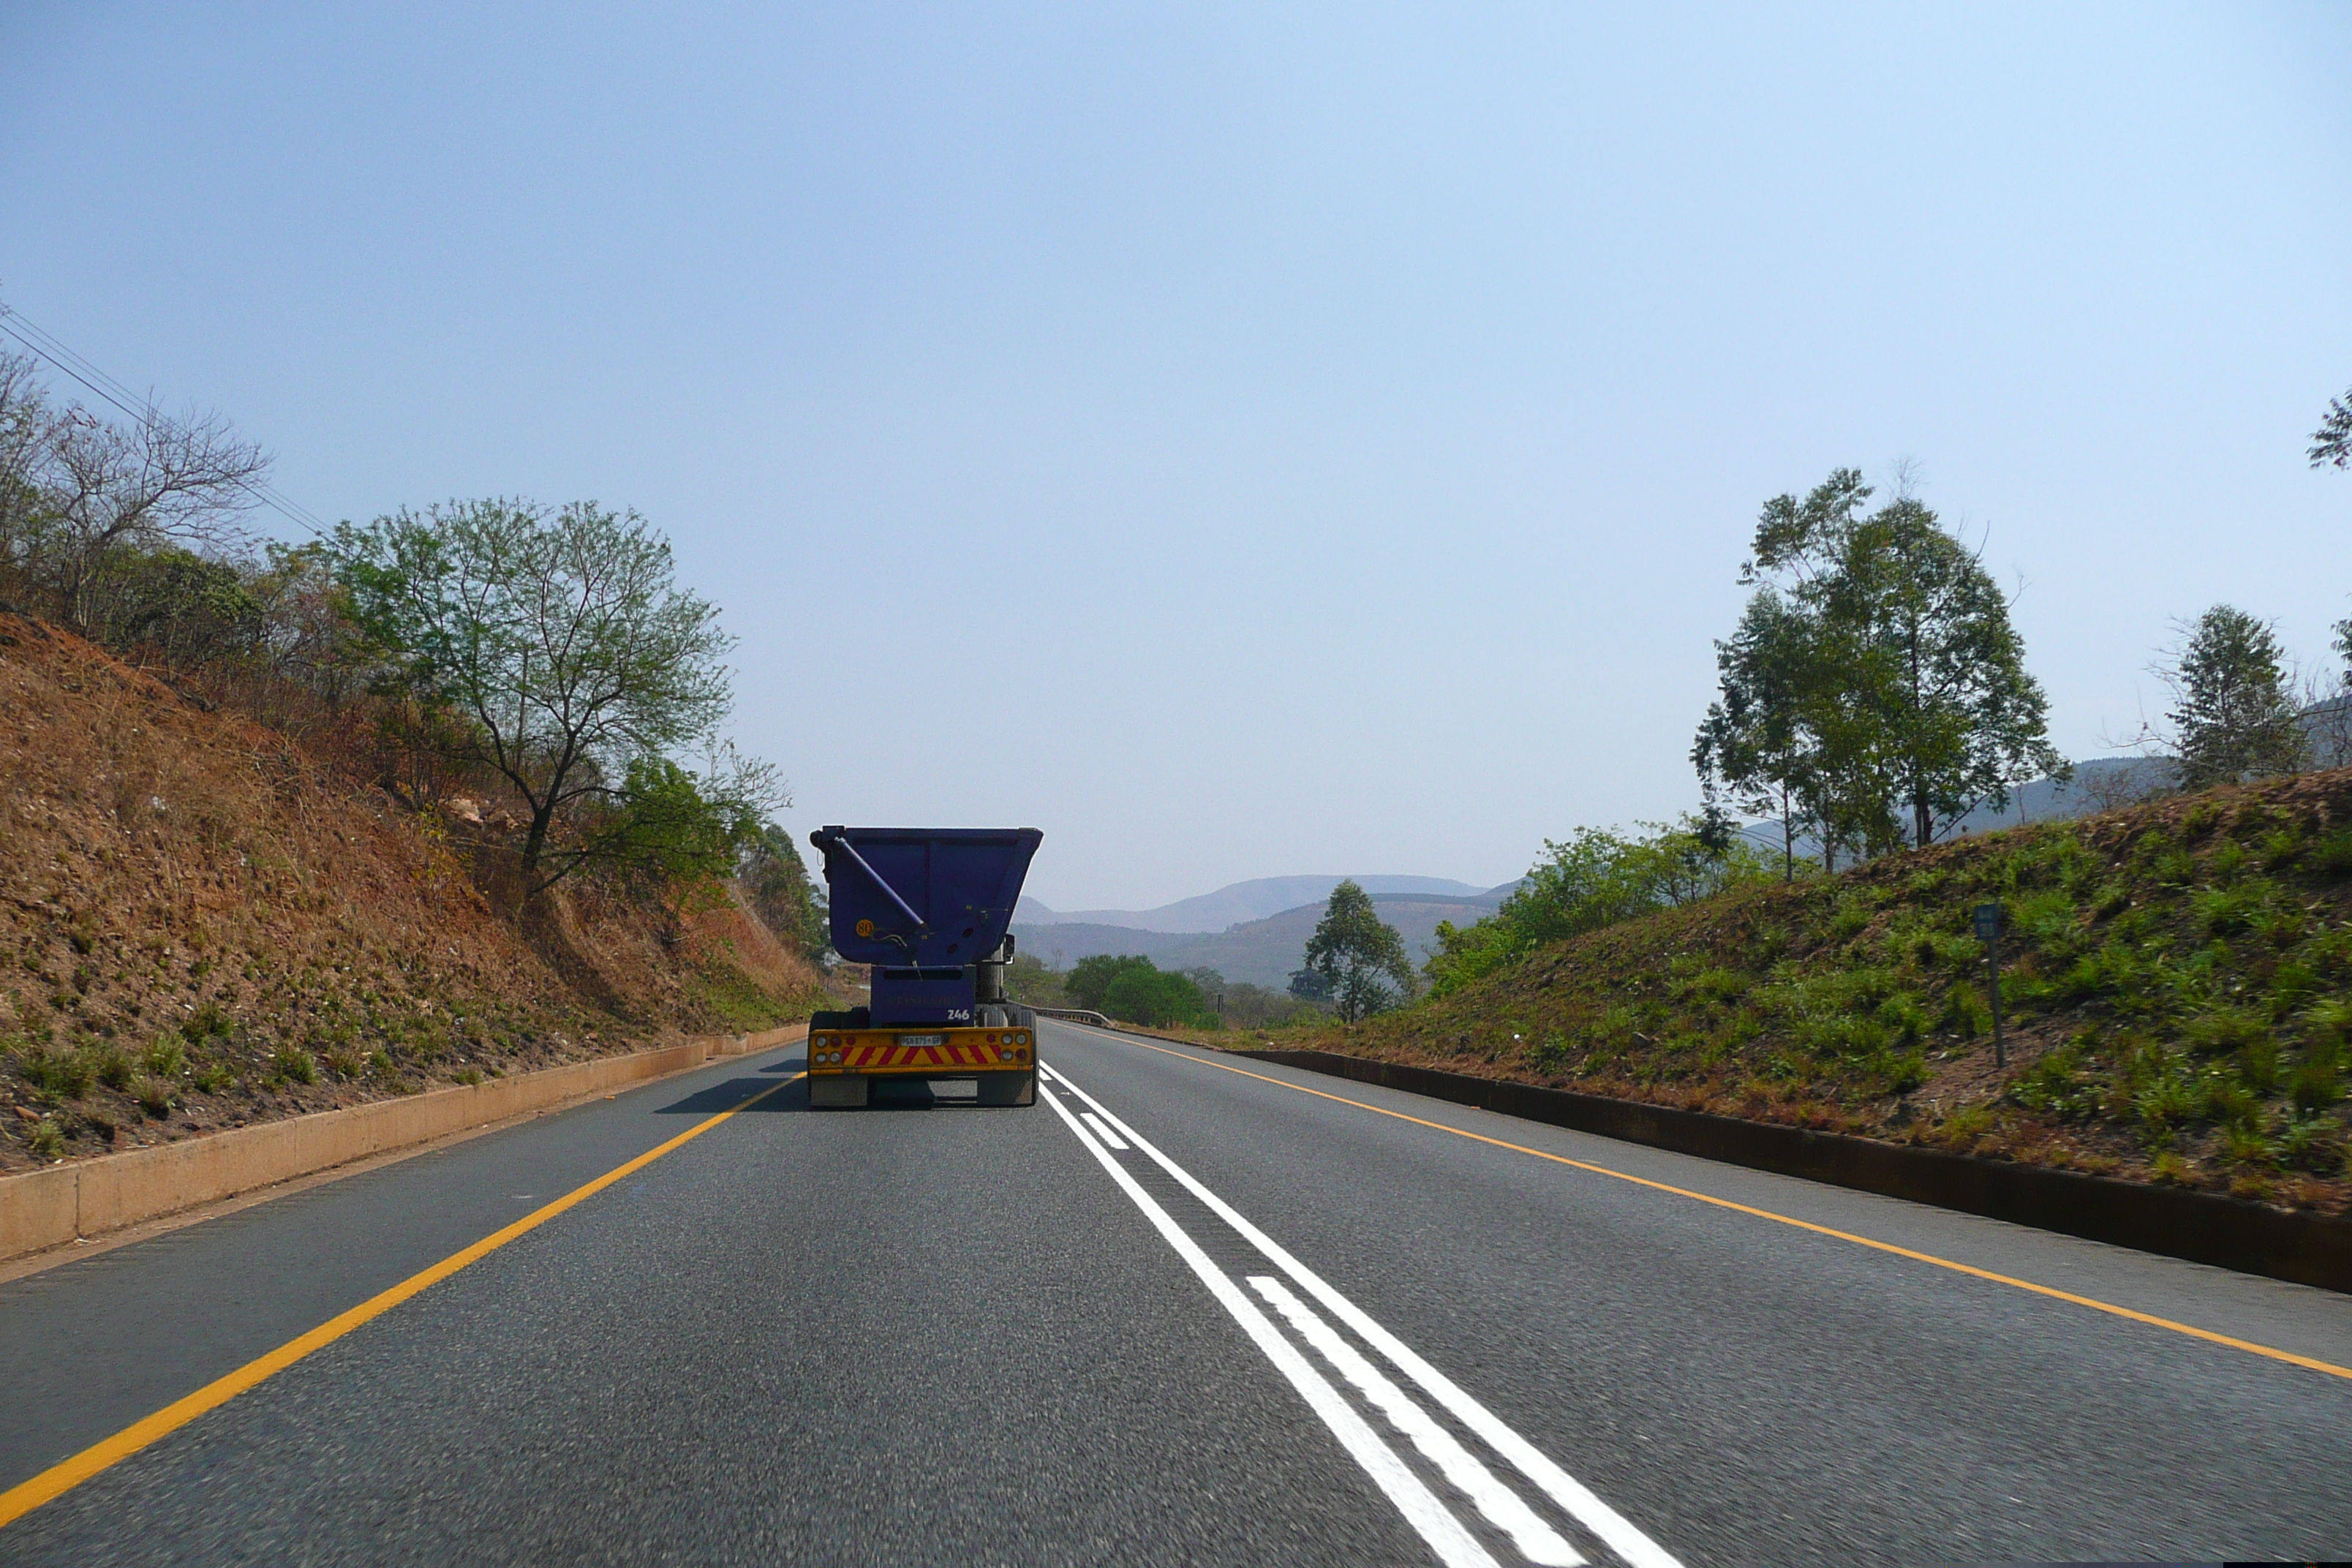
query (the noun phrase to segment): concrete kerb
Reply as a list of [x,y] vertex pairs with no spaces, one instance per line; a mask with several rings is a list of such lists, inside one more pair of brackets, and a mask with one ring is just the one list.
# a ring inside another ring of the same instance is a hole
[[0,1179],[0,1260],[89,1239],[165,1215],[607,1090],[698,1068],[712,1058],[772,1048],[803,1037],[804,1024],[757,1033],[692,1039],[678,1046],[588,1061],[276,1121],[58,1165]]
[[2339,1291],[2352,1291],[2352,1218],[2281,1210],[2247,1201],[1912,1147],[1320,1051],[1256,1048],[1230,1054],[1464,1104],[1526,1120],[2045,1229],[2115,1245]]

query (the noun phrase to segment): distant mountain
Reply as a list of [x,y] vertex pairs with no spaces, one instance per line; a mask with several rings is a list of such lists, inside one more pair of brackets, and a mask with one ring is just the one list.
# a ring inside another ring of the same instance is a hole
[[[1012,928],[1019,950],[1065,970],[1082,957],[1102,954],[1141,954],[1163,969],[1213,967],[1231,982],[1246,982],[1280,989],[1303,963],[1305,947],[1323,912],[1325,902],[1320,899],[1258,920],[1236,923],[1218,932],[1171,932],[1097,922],[1029,923],[1017,920]],[[1502,889],[1454,898],[1428,894],[1373,895],[1381,920],[1397,928],[1416,967],[1428,957],[1441,920],[1465,926],[1489,913],[1513,883]]]
[[[1148,910],[1096,910],[1062,912],[1025,895],[1017,905],[1015,922],[1032,925],[1084,924],[1162,933],[1218,933],[1237,923],[1257,921],[1311,903],[1321,903],[1344,878],[1338,876],[1296,876],[1252,879]],[[1408,876],[1360,876],[1353,879],[1376,899],[1386,894],[1478,898],[1487,890],[1445,879]]]

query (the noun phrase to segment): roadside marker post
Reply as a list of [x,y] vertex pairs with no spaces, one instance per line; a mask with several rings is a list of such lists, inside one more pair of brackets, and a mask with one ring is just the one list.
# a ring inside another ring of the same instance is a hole
[[2001,923],[2002,907],[1998,901],[1976,905],[1973,912],[1976,935],[1986,943],[1990,984],[1990,998],[1997,1068],[2005,1068],[2006,1061],[1999,975],[1999,939]]

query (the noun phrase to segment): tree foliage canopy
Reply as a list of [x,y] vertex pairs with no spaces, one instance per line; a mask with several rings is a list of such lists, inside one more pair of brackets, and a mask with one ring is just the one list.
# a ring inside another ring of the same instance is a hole
[[463,745],[508,781],[526,805],[530,822],[520,857],[528,895],[594,861],[641,859],[650,845],[666,845],[692,865],[702,852],[683,783],[715,817],[755,826],[782,795],[770,770],[734,759],[695,781],[652,763],[715,730],[731,705],[726,637],[710,602],[676,584],[668,543],[640,517],[579,501],[551,511],[532,502],[494,500],[450,503],[340,529],[332,548],[355,619],[387,658],[391,684],[428,706],[458,715]]
[[2352,391],[2341,398],[2331,399],[2328,412],[2313,437],[2313,443],[2306,455],[2313,468],[2333,465],[2339,468],[2352,468]]
[[1801,500],[1785,493],[1764,505],[1741,580],[1758,588],[1738,629],[1717,649],[1722,691],[1699,728],[1692,757],[1710,790],[1782,818],[1785,874],[1793,875],[1795,836],[1809,827],[1827,844],[1878,853],[1909,841],[1925,847],[1980,803],[2005,804],[2011,784],[2065,766],[2046,739],[2046,698],[2024,668],[2022,642],[2011,624],[2008,601],[1976,556],[1917,499],[1901,494],[1874,512],[1863,510],[1873,492],[1855,469],[1839,469]]
[[2181,784],[2190,790],[2294,771],[2305,762],[2306,744],[2299,710],[2284,666],[2284,655],[2273,626],[2230,605],[2218,604],[2197,620],[2167,677],[2179,703],[2168,715],[2177,729]]
[[1194,980],[1185,973],[1160,971],[1150,958],[1139,955],[1096,955],[1079,960],[1063,979],[1064,992],[1074,1005],[1104,1013],[1113,1018],[1150,1026],[1215,1024],[1215,1016]]

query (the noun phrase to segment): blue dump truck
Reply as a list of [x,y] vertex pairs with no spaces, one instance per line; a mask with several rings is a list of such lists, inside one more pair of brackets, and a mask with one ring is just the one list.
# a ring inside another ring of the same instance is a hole
[[1003,977],[1015,946],[1008,929],[1032,858],[1044,836],[1036,829],[921,829],[825,827],[811,836],[824,860],[834,948],[844,959],[870,966],[870,1005],[812,1015],[807,1048],[809,1097],[812,1108],[858,1108],[877,1101],[1028,1106],[1036,1101],[1035,1016],[1007,999]]

